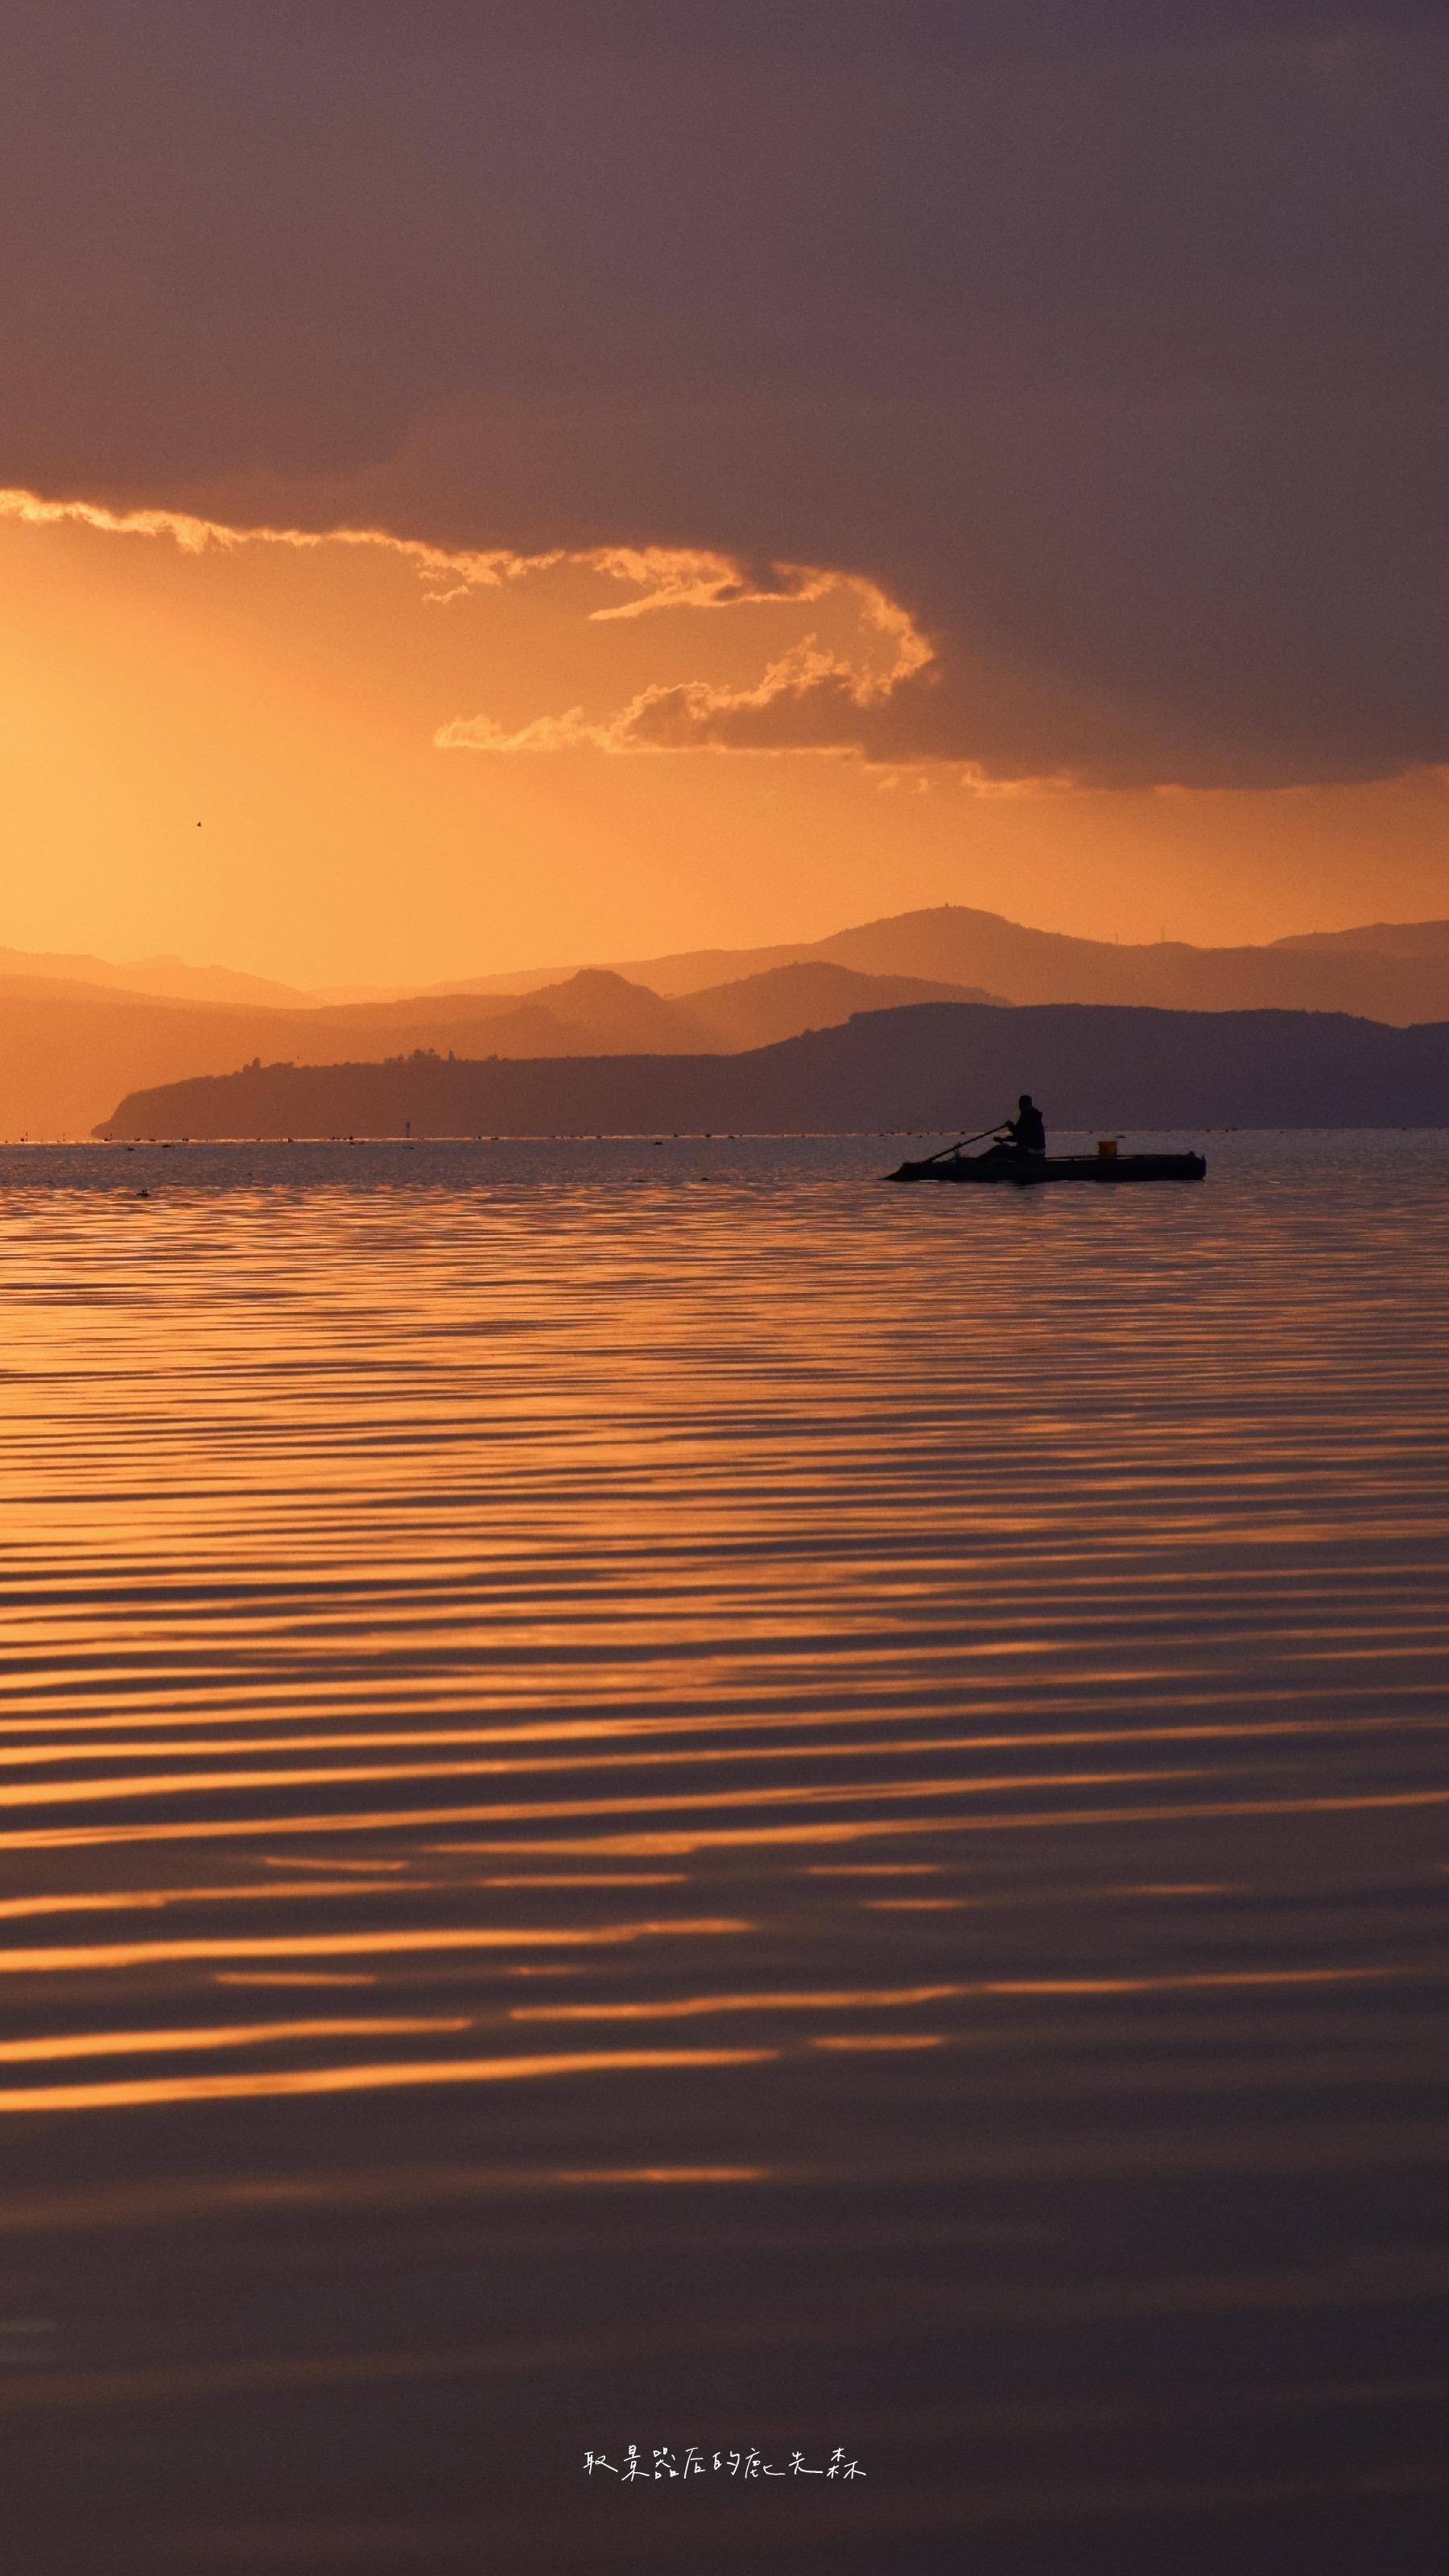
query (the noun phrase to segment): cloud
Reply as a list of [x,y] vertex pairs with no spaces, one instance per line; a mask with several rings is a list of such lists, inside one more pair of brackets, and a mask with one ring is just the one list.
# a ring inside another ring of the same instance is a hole
[[818,599],[841,587],[862,606],[867,640],[888,642],[891,657],[880,665],[865,657],[854,662],[807,635],[771,664],[754,687],[730,687],[701,680],[647,686],[621,709],[601,719],[589,719],[581,705],[510,730],[486,715],[452,719],[433,736],[437,748],[531,754],[587,747],[605,753],[701,751],[859,753],[863,719],[933,661],[930,648],[906,615],[871,585],[802,570],[799,586],[763,592],[733,581],[679,589],[669,596],[648,594],[626,610],[594,611],[595,617],[633,614],[661,604],[722,605],[735,600]]
[[771,665],[753,689],[732,689],[700,681],[645,687],[619,712],[600,721],[589,721],[580,706],[558,716],[540,718],[510,732],[487,717],[453,720],[435,734],[437,747],[500,753],[539,753],[587,746],[606,753],[693,751],[841,750],[851,748],[849,729],[862,706],[890,691],[891,678],[876,679],[820,647],[812,636]]
[[821,598],[852,582],[921,643],[921,659],[871,697],[831,670],[733,694],[669,692],[594,726],[730,746],[850,749],[870,761],[972,763],[984,778],[1276,785],[1374,777],[1449,758],[1444,194],[1449,35],[1441,0],[1099,0],[838,0],[828,13],[787,0],[503,0],[483,11],[460,0],[241,0],[211,12],[167,0],[58,0],[10,17],[1,87],[0,480],[57,501],[183,525],[404,545],[439,592],[569,558],[620,589],[598,614]]
[[0,516],[35,525],[78,524],[108,535],[167,539],[187,554],[265,545],[313,552],[331,546],[384,551],[411,565],[423,579],[423,597],[443,604],[467,592],[519,582],[566,564],[635,591],[635,597],[589,610],[589,622],[616,622],[666,610],[816,604],[838,596],[856,611],[862,629],[863,655],[853,663],[806,636],[769,667],[755,688],[731,689],[703,681],[646,687],[625,709],[601,721],[587,719],[582,708],[538,718],[511,732],[485,716],[445,723],[433,737],[438,748],[540,753],[588,745],[604,751],[701,749],[855,749],[850,727],[932,660],[931,649],[902,608],[867,581],[806,565],[747,565],[683,549],[605,548],[531,555],[448,549],[374,528],[343,527],[322,531],[264,526],[245,528],[159,507],[120,511],[86,501],[50,501],[23,490],[0,488]]
[[[189,512],[151,505],[119,510],[90,500],[49,500],[30,490],[0,487],[0,516],[35,526],[77,524],[108,535],[166,538],[187,554],[260,545],[314,551],[327,546],[374,549],[394,554],[413,564],[430,586],[441,580],[471,588],[489,588],[550,568],[562,559],[560,552],[525,557],[501,548],[490,551],[448,549],[379,528],[338,527],[316,530],[270,525],[237,526]],[[641,557],[637,574],[625,568],[624,558],[590,557],[591,566],[616,578],[650,578]]]

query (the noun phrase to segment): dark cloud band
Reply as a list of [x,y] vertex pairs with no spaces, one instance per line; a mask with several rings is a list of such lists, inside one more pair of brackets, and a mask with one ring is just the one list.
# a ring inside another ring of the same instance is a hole
[[856,574],[902,604],[934,646],[934,664],[870,705],[828,671],[753,708],[703,710],[716,732],[979,764],[989,775],[1260,784],[1371,776],[1449,757],[1443,558],[1449,364],[1442,331],[1449,36],[1441,7],[1288,4],[951,6],[611,0],[611,6],[282,6],[77,8],[59,2],[9,34],[0,103],[0,192],[8,254],[0,280],[0,483],[313,527],[363,520],[451,547],[672,546]]

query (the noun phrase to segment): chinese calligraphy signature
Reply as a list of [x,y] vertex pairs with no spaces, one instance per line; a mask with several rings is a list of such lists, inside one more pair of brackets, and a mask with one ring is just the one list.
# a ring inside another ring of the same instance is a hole
[[739,2478],[817,2477],[828,2480],[861,2478],[867,2474],[856,2459],[847,2458],[844,2447],[833,2450],[826,2464],[811,2467],[800,2450],[792,2451],[785,2466],[771,2465],[758,2448],[707,2451],[691,2445],[678,2452],[669,2448],[642,2449],[630,2443],[617,2465],[602,2453],[587,2449],[583,2460],[586,2476],[606,2473],[624,2483],[665,2480],[720,2473]]

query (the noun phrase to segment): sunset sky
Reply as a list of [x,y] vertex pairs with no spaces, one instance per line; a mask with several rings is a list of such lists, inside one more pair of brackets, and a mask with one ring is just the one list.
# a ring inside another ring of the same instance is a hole
[[309,983],[402,980],[822,934],[845,922],[951,899],[1094,935],[1228,940],[1449,911],[1443,203],[1449,30],[1441,2],[1089,0],[771,0],[232,0],[229,7],[49,3],[5,14],[0,89],[0,669],[1,944],[125,956],[165,949]]

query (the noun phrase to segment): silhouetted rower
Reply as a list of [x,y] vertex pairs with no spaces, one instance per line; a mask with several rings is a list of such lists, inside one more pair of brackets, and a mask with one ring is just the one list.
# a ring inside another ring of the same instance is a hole
[[1002,1139],[1018,1152],[1043,1156],[1046,1151],[1046,1133],[1042,1114],[1029,1095],[1020,1095],[1017,1118],[1003,1123]]

